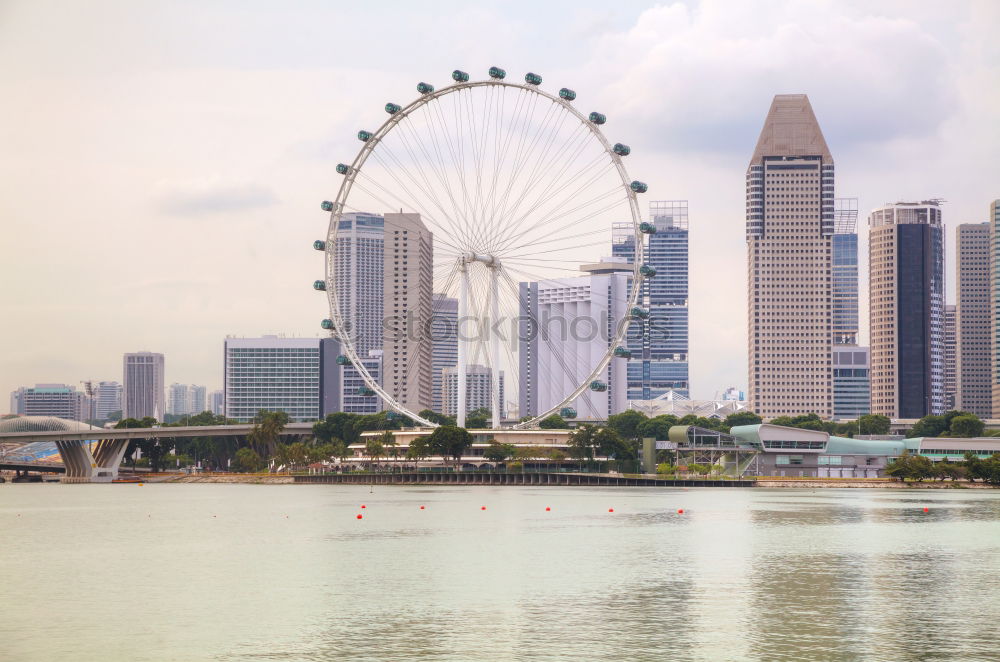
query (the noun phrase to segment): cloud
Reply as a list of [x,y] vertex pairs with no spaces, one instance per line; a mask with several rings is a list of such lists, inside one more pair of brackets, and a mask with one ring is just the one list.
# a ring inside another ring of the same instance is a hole
[[772,96],[777,93],[808,93],[826,134],[845,150],[859,143],[880,143],[903,137],[932,134],[953,114],[956,89],[952,56],[927,25],[835,2],[800,2],[796,0],[744,3],[705,0],[694,9],[679,3],[646,9],[628,31],[606,34],[595,43],[600,57],[590,65],[615,80],[607,89],[608,100],[649,146],[661,149],[740,151],[750,153]]
[[270,188],[261,184],[250,182],[225,181],[216,176],[212,178],[182,182],[161,182],[156,185],[155,198],[159,209],[166,214],[178,216],[189,216],[244,211],[268,207],[277,203],[279,199]]

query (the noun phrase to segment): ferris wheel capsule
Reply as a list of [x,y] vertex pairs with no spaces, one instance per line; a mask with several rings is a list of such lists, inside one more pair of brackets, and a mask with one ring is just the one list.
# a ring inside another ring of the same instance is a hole
[[638,181],[633,181],[630,185],[631,190],[637,193],[647,193],[648,187],[646,183]]
[[470,77],[468,73],[457,69],[452,72],[452,78],[457,82],[468,82]]
[[321,280],[316,280],[313,284],[313,288],[318,291],[326,291],[326,285],[325,281]]
[[329,201],[323,201],[321,204],[321,208],[323,211],[330,212],[333,210],[333,202]]
[[628,156],[630,153],[630,147],[621,143],[616,143],[613,147],[613,151],[620,156]]
[[364,130],[360,130],[357,135],[359,140],[363,142],[368,142],[374,136],[371,132]]
[[639,227],[641,232],[645,234],[651,235],[656,233],[656,228],[654,224],[647,222],[642,222]]
[[429,94],[434,92],[434,89],[433,85],[424,82],[420,82],[417,86],[417,91],[424,95]]
[[315,240],[313,243],[313,248],[318,251],[325,251],[326,246],[326,242],[322,240]]
[[640,319],[644,320],[649,318],[649,311],[639,306],[633,306],[630,311],[630,315],[634,318]]
[[328,318],[321,321],[321,327],[326,330],[332,330],[335,328],[332,320]]
[[375,394],[374,390],[366,386],[361,386],[357,388],[356,395],[366,397],[374,396]]
[[351,362],[348,356],[344,355],[338,355],[336,359],[337,365],[344,366],[349,365]]
[[649,265],[645,264],[640,267],[640,274],[645,277],[650,278],[655,277],[657,272],[655,268]]
[[542,77],[537,74],[528,72],[525,76],[525,82],[530,85],[534,85],[536,86],[542,84]]
[[349,173],[352,169],[347,164],[339,163],[336,167],[337,174],[345,175]]
[[602,125],[606,123],[607,119],[605,115],[601,113],[595,112],[591,112],[588,117],[590,122],[596,125]]
[[400,105],[390,102],[385,105],[385,110],[388,114],[393,115],[397,113],[402,109]]
[[493,66],[495,67],[490,67],[489,72],[488,71],[490,77],[496,79],[501,80],[505,78],[506,74],[505,70],[501,68]]
[[626,348],[622,346],[617,346],[614,351],[614,356],[618,358],[623,358],[627,359],[632,357],[631,351]]
[[596,380],[591,382],[589,386],[590,390],[597,392],[603,392],[608,390],[608,386],[604,381]]
[[563,418],[577,418],[577,412],[575,408],[569,407],[562,407],[559,412],[559,416]]
[[575,91],[568,88],[561,88],[559,91],[559,97],[567,101],[573,101],[577,98],[577,94]]

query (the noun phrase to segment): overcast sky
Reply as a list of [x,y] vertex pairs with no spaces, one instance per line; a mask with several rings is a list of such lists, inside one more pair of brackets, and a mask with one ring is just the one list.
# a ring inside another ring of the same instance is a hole
[[945,198],[949,299],[954,288],[954,228],[960,223],[986,221],[989,203],[1000,195],[1000,2],[691,1],[660,5],[632,1],[574,2],[403,2],[64,2],[0,0],[0,225],[3,240],[0,395],[26,384],[122,379],[121,353],[145,349],[166,354],[166,381],[222,387],[223,337],[278,333],[315,337],[326,302],[307,285],[322,273],[322,262],[309,246],[327,227],[317,202],[335,195],[335,164],[357,152],[356,130],[381,120],[385,101],[412,98],[417,80],[444,85],[455,67],[481,78],[494,63],[519,77],[528,70],[542,73],[548,87],[570,86],[598,102],[617,138],[633,147],[628,171],[651,186],[648,199],[688,199],[691,225],[691,377],[694,397],[709,397],[731,385],[746,388],[744,173],[773,94],[808,93],[837,165],[837,196],[860,198],[862,255],[867,251],[865,215],[884,201]]

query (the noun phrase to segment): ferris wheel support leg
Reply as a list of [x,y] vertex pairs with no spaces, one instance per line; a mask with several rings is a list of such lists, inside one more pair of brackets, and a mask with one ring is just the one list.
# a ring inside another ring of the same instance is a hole
[[499,429],[501,421],[500,374],[500,336],[498,332],[500,319],[499,308],[499,267],[492,267],[491,273],[491,361],[492,429]]
[[464,427],[466,423],[467,354],[467,342],[462,329],[468,315],[468,306],[469,284],[467,267],[463,264],[460,271],[460,290],[456,328],[458,357],[457,358],[457,386],[456,421],[458,427]]

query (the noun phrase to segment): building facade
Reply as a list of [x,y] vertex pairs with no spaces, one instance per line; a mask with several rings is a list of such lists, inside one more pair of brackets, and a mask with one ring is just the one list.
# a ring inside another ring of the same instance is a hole
[[385,227],[384,252],[384,285],[383,380],[382,385],[395,400],[412,411],[418,411],[431,407],[433,399],[433,352],[431,335],[425,331],[431,321],[433,298],[433,269],[432,234],[423,223],[418,213],[392,213],[384,215]]
[[212,414],[218,416],[225,416],[225,407],[224,390],[215,390],[210,393],[208,407]]
[[991,418],[1000,418],[1000,198],[992,202],[989,207],[990,245],[990,279],[991,353],[991,397],[992,413]]
[[833,416],[831,288],[832,246],[834,231],[834,162],[806,95],[775,95],[746,174],[746,232],[748,255],[748,316],[749,398],[751,409],[766,419],[784,415],[815,413],[824,418]]
[[870,413],[870,359],[869,348],[855,345],[834,345],[832,352],[834,403],[833,418],[839,420],[851,420]]
[[123,358],[123,381],[122,404],[123,419],[151,417],[161,421],[166,413],[166,396],[164,384],[164,373],[165,361],[163,353],[142,352],[126,353]]
[[873,211],[869,217],[870,237],[869,243],[872,413],[894,418],[919,418],[944,411],[944,241],[941,209],[936,201],[890,203]]
[[92,415],[91,409],[92,403],[86,394],[69,385],[61,384],[38,384],[33,387],[21,387],[11,394],[11,413],[26,416],[48,416],[77,421],[85,421],[96,416],[96,412]]
[[[470,363],[467,367],[466,376],[466,413],[471,412],[477,409],[486,409],[492,411],[492,371],[490,367]],[[458,366],[442,368],[443,409],[440,413],[450,416],[456,416],[458,412]],[[500,370],[499,383],[501,410],[501,418],[506,417],[505,377],[504,372]]]
[[[639,304],[650,312],[649,320],[634,320],[629,329],[626,344],[633,357],[627,360],[628,386],[627,399],[654,399],[670,391],[690,396],[689,361],[689,221],[687,200],[650,202],[649,218],[657,233],[647,236],[643,259],[644,263],[656,269],[656,276],[643,281]],[[632,223],[614,225],[612,255],[632,262],[635,254],[635,238]]]
[[95,406],[96,418],[102,420],[107,420],[112,413],[122,411],[122,385],[116,381],[101,381],[98,385],[96,393],[96,402]]
[[186,384],[173,383],[168,388],[167,405],[167,409],[166,413],[173,415],[189,415],[191,412],[190,387]]
[[956,340],[957,328],[956,305],[944,305],[943,354],[944,358],[943,377],[944,401],[943,406],[945,410],[955,409],[958,389],[957,370],[957,344]]
[[324,374],[323,366],[336,365],[337,343],[331,339],[307,338],[283,338],[275,336],[265,336],[258,338],[226,338],[224,345],[224,397],[226,417],[241,422],[250,422],[260,410],[286,412],[291,421],[317,421],[322,415],[322,387],[330,382],[336,375]]
[[955,406],[961,410],[971,412],[984,419],[992,417],[990,283],[990,223],[960,224],[957,229],[957,257],[956,354],[957,394]]
[[[608,351],[618,324],[626,315],[632,268],[623,259],[582,266],[590,275],[519,284],[520,309],[518,367],[519,375],[518,416],[537,416],[557,406],[584,381]],[[585,390],[571,405],[583,419],[606,420],[608,415],[623,412],[627,406],[627,360],[613,358],[598,379],[606,384],[606,391]]]
[[[443,413],[444,401],[444,384],[443,369],[457,366],[458,356],[457,317],[458,305],[458,300],[436,292],[433,297],[433,317],[431,325],[432,341],[432,355],[433,387],[432,410],[439,413]],[[505,407],[505,402],[501,399],[501,407]]]

